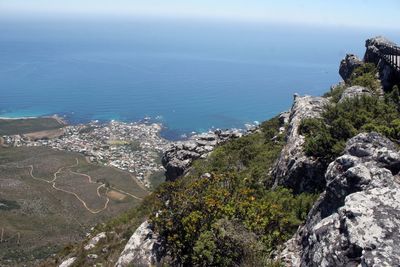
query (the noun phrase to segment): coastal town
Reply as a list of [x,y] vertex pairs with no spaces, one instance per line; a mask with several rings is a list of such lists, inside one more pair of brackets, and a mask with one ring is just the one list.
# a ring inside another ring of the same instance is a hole
[[114,120],[104,123],[93,121],[85,124],[69,125],[58,117],[50,117],[49,120],[56,120],[60,122],[59,127],[55,129],[23,134],[3,135],[0,139],[5,146],[20,147],[37,147],[42,146],[54,149],[79,153],[84,155],[89,162],[119,169],[131,173],[145,186],[151,188],[151,176],[157,173],[165,172],[166,180],[175,180],[177,175],[183,174],[192,161],[198,158],[206,158],[214,148],[230,139],[234,139],[240,137],[244,134],[257,130],[259,123],[245,125],[246,129],[228,129],[224,130],[216,129],[201,133],[193,133],[182,140],[174,142],[162,138],[160,134],[164,126],[158,123],[150,123],[148,119],[137,122],[128,123]]
[[160,124],[143,122],[133,123],[127,123],[116,121],[111,121],[108,123],[102,123],[95,121],[86,124],[72,125],[63,127],[63,134],[56,138],[47,138],[33,139],[23,135],[17,135],[3,136],[4,144],[11,146],[46,146],[55,149],[76,152],[83,154],[91,163],[97,163],[127,171],[136,176],[145,186],[150,187],[148,176],[155,172],[164,171],[161,161],[162,152],[168,149],[170,142],[159,136],[162,127]]

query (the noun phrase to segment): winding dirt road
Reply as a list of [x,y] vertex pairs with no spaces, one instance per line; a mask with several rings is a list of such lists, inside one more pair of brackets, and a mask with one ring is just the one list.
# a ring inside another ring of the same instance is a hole
[[[57,187],[56,183],[58,176],[64,171],[68,171],[73,174],[83,176],[87,178],[88,182],[92,184],[97,184],[93,181],[91,176],[83,173],[72,171],[71,168],[79,166],[79,160],[80,159],[76,158],[76,163],[72,165],[59,168],[53,175],[52,180],[49,180],[37,177],[33,174],[34,170],[34,166],[32,165],[21,167],[18,168],[28,168],[30,169],[29,173],[31,177],[35,180],[47,183],[52,185],[55,190],[60,191],[72,195],[81,202],[85,209],[92,214],[96,214],[101,212],[107,209],[110,201],[109,197],[107,195],[110,189],[104,184],[99,185],[96,190],[97,195],[100,199],[105,198],[105,202],[102,208],[97,210],[89,208],[87,204],[77,193]],[[143,199],[120,189],[114,187],[110,187],[111,189],[119,192],[126,195],[139,200]],[[100,192],[100,188],[106,188],[106,191],[103,197]]]

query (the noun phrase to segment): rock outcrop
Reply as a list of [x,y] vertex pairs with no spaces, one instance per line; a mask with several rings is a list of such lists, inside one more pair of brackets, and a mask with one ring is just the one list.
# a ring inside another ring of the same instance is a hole
[[324,174],[325,166],[316,159],[312,158],[306,156],[303,150],[305,139],[299,132],[299,127],[303,119],[310,118],[315,118],[320,116],[324,107],[328,102],[327,98],[306,96],[301,97],[296,95],[294,101],[290,114],[289,119],[286,137],[286,143],[278,159],[272,172],[275,182],[274,186],[283,186],[291,188],[296,193],[307,191],[314,191],[318,189],[322,190],[325,185]]
[[373,38],[366,40],[366,51],[364,57],[364,61],[368,63],[372,63],[376,65],[378,69],[379,73],[379,78],[385,91],[391,90],[392,86],[400,81],[393,69],[383,60],[378,56],[379,51],[384,53],[388,46],[396,46],[396,44],[381,36]]
[[175,143],[165,152],[162,159],[162,163],[166,171],[166,181],[173,181],[184,175],[191,165],[193,161],[199,158],[205,158],[213,151],[215,147],[229,140],[241,137],[244,133],[240,130],[228,130],[224,131],[220,130],[215,131],[192,136],[189,140]]
[[96,247],[100,240],[105,239],[107,236],[105,232],[101,232],[89,240],[87,244],[84,246],[84,250],[90,250]]
[[281,113],[280,113],[278,117],[279,119],[280,128],[279,129],[279,134],[280,134],[284,133],[286,125],[288,125],[290,117],[290,111],[286,111]]
[[60,267],[69,267],[73,265],[76,260],[76,257],[72,257],[70,258],[69,258],[63,261],[59,266]]
[[327,184],[327,188],[312,209],[304,226],[299,229],[294,237],[286,243],[286,247],[281,255],[281,259],[289,266],[400,266],[400,233],[400,187],[398,174],[400,169],[400,154],[394,144],[386,138],[376,133],[362,133],[351,139],[347,143],[344,155],[338,158],[328,166],[325,177]]
[[363,95],[368,96],[372,96],[373,94],[370,89],[360,86],[351,86],[353,87],[349,87],[344,90],[339,101],[339,103],[351,98],[363,96]]
[[342,78],[344,81],[348,81],[351,76],[351,75],[355,69],[365,63],[361,60],[355,55],[353,54],[347,54],[340,64],[339,73]]
[[161,266],[162,254],[162,248],[161,244],[148,221],[144,221],[136,230],[129,240],[121,254],[115,266],[120,267],[135,266],[140,267],[157,266]]

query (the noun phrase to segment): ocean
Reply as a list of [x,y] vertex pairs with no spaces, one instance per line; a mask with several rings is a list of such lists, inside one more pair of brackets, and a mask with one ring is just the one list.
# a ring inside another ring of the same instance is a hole
[[212,128],[242,127],[247,123],[260,122],[290,108],[294,93],[320,95],[329,90],[330,86],[340,81],[338,70],[340,60],[348,53],[364,54],[364,41],[368,38],[382,33],[391,38],[398,37],[396,33],[342,28],[224,22],[209,22],[166,19],[162,20],[150,19],[0,19],[0,116],[8,117],[35,116],[58,114],[65,117],[71,123],[80,123],[95,120],[106,121],[110,120],[137,121],[147,116],[166,125],[165,137],[173,139],[185,133],[205,131]]

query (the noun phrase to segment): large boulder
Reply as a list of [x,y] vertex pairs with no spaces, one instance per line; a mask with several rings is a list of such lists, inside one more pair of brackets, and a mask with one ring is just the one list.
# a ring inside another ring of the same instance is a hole
[[325,105],[328,104],[328,99],[320,97],[305,96],[301,97],[296,95],[290,113],[286,137],[286,144],[282,150],[280,155],[272,171],[275,182],[274,187],[279,186],[284,186],[293,189],[295,193],[298,193],[308,191],[323,190],[325,183],[324,176],[325,166],[316,159],[306,156],[303,150],[303,146],[306,138],[300,134],[299,129],[302,120],[309,118],[315,118],[320,117]]
[[347,54],[340,64],[339,73],[342,78],[344,81],[348,81],[351,76],[351,75],[355,69],[365,63],[361,60],[355,55],[353,54]]
[[157,266],[161,266],[162,257],[163,253],[162,245],[158,237],[153,231],[152,227],[147,220],[140,225],[131,237],[126,245],[119,258],[115,266],[120,267],[135,266],[140,267]]
[[353,87],[349,87],[344,90],[339,101],[339,103],[341,103],[348,99],[350,99],[355,97],[368,96],[372,96],[373,94],[370,89],[360,86],[351,86]]
[[400,154],[394,144],[386,138],[376,133],[362,133],[348,141],[343,155],[330,164],[326,172],[327,187],[310,212],[304,226],[299,228],[295,236],[288,243],[279,258],[289,266],[400,266],[400,260],[400,197],[400,187],[398,173],[400,169]]

